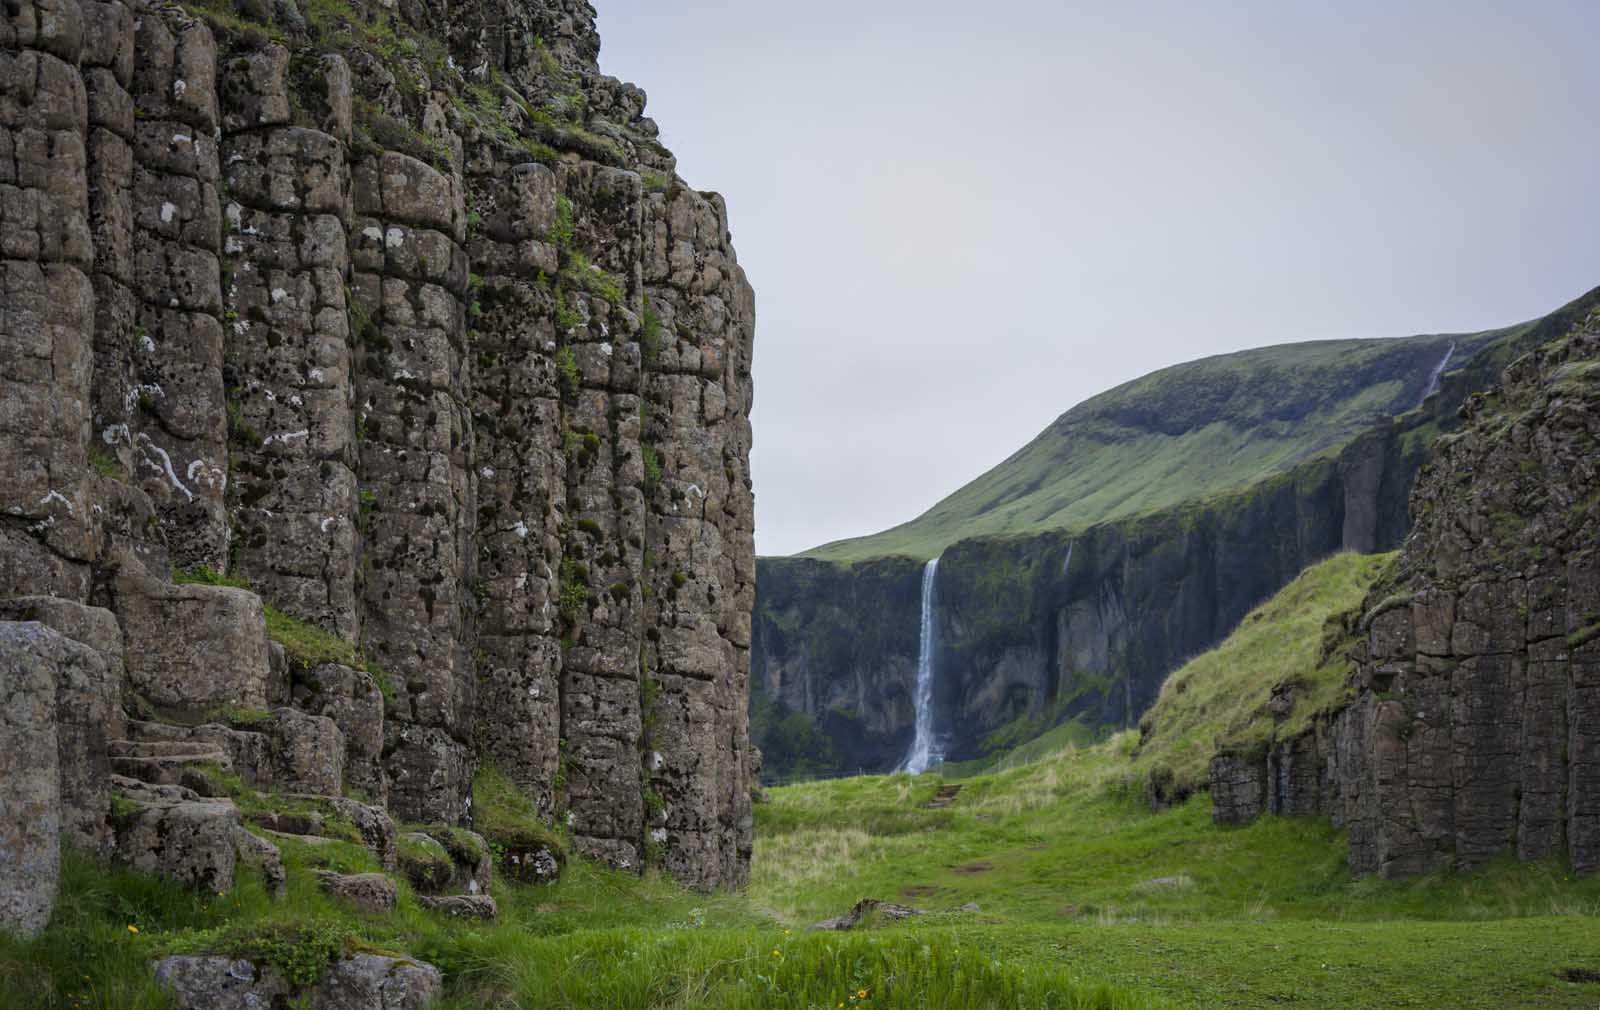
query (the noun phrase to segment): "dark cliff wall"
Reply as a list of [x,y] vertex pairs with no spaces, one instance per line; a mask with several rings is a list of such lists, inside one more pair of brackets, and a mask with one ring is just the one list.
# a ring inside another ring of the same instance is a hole
[[[914,716],[912,700],[918,658],[921,562],[906,558],[879,559],[844,565],[801,558],[760,560],[753,653],[764,658],[752,680],[753,734],[760,739],[767,767],[774,771],[890,768],[909,749]],[[814,675],[819,670],[831,671],[827,678]]]
[[723,201],[682,183],[636,88],[598,74],[594,11],[580,0],[487,1],[448,11],[418,3],[156,5],[118,0],[6,0],[0,35],[0,592],[106,602],[107,558],[129,547],[157,571],[198,565],[247,580],[272,606],[340,636],[388,680],[380,771],[362,786],[407,819],[469,822],[473,768],[492,761],[572,830],[583,850],[630,867],[652,858],[689,883],[743,880],[750,842],[746,697],[754,568],[748,455],[753,295],[733,255]]
[[1214,812],[1219,822],[1238,823],[1262,813],[1325,813],[1349,827],[1352,868],[1392,877],[1477,864],[1509,851],[1524,861],[1562,854],[1579,873],[1600,868],[1600,526],[1600,311],[1579,319],[1572,333],[1512,362],[1497,389],[1471,397],[1461,409],[1467,427],[1438,441],[1410,499],[1415,522],[1393,571],[1369,594],[1352,656],[1357,665],[1352,703],[1324,715],[1310,733],[1275,746],[1266,754],[1220,753],[1211,766]]
[[[1472,392],[1489,387],[1510,359],[1568,330],[1600,297],[1594,291],[1543,319],[1505,334],[1442,376],[1438,391],[1419,408],[1395,418],[1380,418],[1340,450],[1236,492],[1082,530],[959,540],[941,555],[936,613],[938,629],[935,723],[951,760],[977,757],[995,732],[1038,731],[1075,716],[1090,726],[1132,726],[1154,699],[1164,677],[1190,657],[1215,646],[1256,605],[1282,587],[1307,565],[1340,549],[1369,553],[1396,548],[1408,530],[1407,498],[1433,438],[1458,426],[1457,410]],[[835,767],[854,770],[839,754],[882,757],[868,768],[887,769],[903,754],[912,730],[920,561],[886,558],[847,566],[808,559],[763,557],[759,562],[752,677],[755,688],[808,715],[834,748]],[[860,723],[842,724],[829,712],[855,712]]]

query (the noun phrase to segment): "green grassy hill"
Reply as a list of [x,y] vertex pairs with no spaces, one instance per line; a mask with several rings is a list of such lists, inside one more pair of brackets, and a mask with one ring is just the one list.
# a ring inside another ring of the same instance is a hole
[[1433,370],[1453,344],[1452,370],[1491,344],[1531,327],[1531,323],[1473,334],[1416,336],[1402,339],[1323,341],[1281,345],[1208,358],[1160,370],[1078,404],[1015,454],[909,522],[874,535],[835,542],[807,551],[804,556],[841,561],[888,555],[932,558],[956,540],[979,535],[1082,528],[1243,487],[1339,448],[1370,425],[1375,416],[1403,413],[1418,404]]

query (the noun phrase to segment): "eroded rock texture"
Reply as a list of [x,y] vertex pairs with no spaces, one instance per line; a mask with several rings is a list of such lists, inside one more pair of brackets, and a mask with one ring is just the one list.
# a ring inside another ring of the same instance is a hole
[[1395,569],[1365,601],[1360,637],[1351,654],[1358,666],[1353,704],[1322,719],[1310,734],[1279,745],[1264,757],[1220,754],[1211,767],[1216,819],[1233,824],[1262,813],[1327,813],[1349,826],[1353,869],[1391,877],[1478,864],[1508,851],[1525,861],[1563,853],[1580,873],[1600,868],[1600,583],[1600,313],[1591,313],[1566,336],[1512,362],[1497,389],[1471,397],[1461,409],[1464,428],[1439,440],[1410,497],[1414,522]]
[[[733,253],[724,203],[679,181],[639,89],[599,74],[593,9],[580,0],[488,1],[448,13],[423,5],[242,5],[226,18],[138,0],[6,0],[0,27],[0,595],[104,606],[117,642],[96,647],[116,690],[78,679],[49,685],[112,712],[118,766],[155,789],[199,787],[190,765],[215,761],[257,787],[331,795],[350,787],[408,820],[470,825],[474,770],[491,762],[571,830],[580,850],[627,868],[657,862],[685,882],[710,887],[744,880],[750,843],[747,692],[754,568],[748,454],[753,296]],[[263,638],[263,607],[336,637],[343,650],[286,651]],[[251,589],[171,584],[171,569],[220,574]],[[62,751],[62,790],[80,792],[91,761]],[[152,794],[154,824],[193,798]],[[140,718],[119,726],[124,701]]]

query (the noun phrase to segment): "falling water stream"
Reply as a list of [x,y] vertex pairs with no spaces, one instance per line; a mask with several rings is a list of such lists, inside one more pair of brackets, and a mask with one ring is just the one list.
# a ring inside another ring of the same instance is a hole
[[1434,368],[1430,374],[1429,381],[1417,405],[1419,407],[1438,390],[1440,380],[1452,357],[1455,349],[1456,344],[1452,343],[1443,358]]
[[922,774],[929,766],[942,760],[942,753],[938,750],[933,730],[933,671],[936,642],[933,609],[938,558],[928,561],[923,572],[921,586],[919,654],[914,698],[915,714],[915,733],[911,749],[902,765],[902,769],[912,774]]

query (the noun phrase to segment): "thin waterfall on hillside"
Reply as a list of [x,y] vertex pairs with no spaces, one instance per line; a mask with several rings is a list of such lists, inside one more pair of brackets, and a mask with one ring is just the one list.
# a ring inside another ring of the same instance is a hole
[[1419,407],[1438,390],[1440,380],[1443,374],[1452,358],[1456,348],[1453,342],[1444,356],[1434,368],[1430,374],[1428,383],[1417,405]]
[[933,764],[943,760],[933,731],[933,680],[936,639],[933,605],[938,558],[926,562],[921,584],[919,657],[914,697],[915,713],[915,730],[913,744],[900,769],[913,774],[920,774]]

